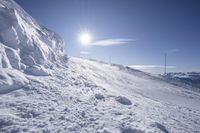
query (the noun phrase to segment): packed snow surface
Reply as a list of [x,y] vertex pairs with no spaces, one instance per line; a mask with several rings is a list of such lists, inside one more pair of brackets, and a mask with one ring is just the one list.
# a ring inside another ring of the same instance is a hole
[[30,81],[27,85],[10,92],[4,93],[0,95],[0,132],[73,132],[86,132],[123,133],[142,133],[146,132],[171,133],[196,133],[200,131],[200,94],[173,85],[143,72],[122,66],[106,64],[101,62],[77,58],[69,58],[65,65],[52,71],[51,76],[36,76],[26,75],[24,80],[28,79]]

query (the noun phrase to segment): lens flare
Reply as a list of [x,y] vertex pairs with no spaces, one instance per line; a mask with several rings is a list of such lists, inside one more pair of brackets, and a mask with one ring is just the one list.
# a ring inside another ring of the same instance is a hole
[[79,36],[79,42],[84,45],[89,45],[90,44],[92,40],[92,35],[91,37],[90,33],[86,32],[82,32]]

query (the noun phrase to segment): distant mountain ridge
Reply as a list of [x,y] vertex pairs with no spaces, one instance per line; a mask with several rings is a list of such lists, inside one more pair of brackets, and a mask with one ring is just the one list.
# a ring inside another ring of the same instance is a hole
[[200,72],[190,72],[184,73],[182,72],[172,73],[173,72],[162,75],[159,75],[162,77],[169,82],[170,82],[176,85],[180,85],[184,87],[186,87],[195,91],[196,91],[200,92]]

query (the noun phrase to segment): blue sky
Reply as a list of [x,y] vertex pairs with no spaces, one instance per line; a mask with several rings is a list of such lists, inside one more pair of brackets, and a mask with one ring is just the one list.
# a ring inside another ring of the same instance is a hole
[[[120,0],[15,0],[19,4],[41,24],[53,30],[63,37],[66,43],[66,53],[71,56],[85,56],[105,61],[108,61],[110,56],[113,63],[136,66],[143,69],[158,73],[163,71],[162,65],[164,64],[164,54],[168,52],[167,65],[169,66],[168,71],[200,71],[200,63],[199,59],[200,55],[200,0]],[[93,37],[93,41],[119,41],[119,39],[124,39],[122,44],[103,46],[92,45],[87,47],[82,45],[78,41],[78,37],[80,32],[85,30],[88,30]],[[89,55],[80,55],[84,53]]]

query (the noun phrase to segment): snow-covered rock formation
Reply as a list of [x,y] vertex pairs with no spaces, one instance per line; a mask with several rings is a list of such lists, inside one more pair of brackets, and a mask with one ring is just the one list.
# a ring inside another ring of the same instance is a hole
[[46,28],[40,25],[29,15],[17,4],[12,0],[1,0],[0,3],[0,67],[5,68],[12,68],[25,71],[26,72],[35,75],[40,75],[38,71],[45,71],[40,73],[42,75],[47,75],[45,68],[52,68],[63,54],[63,42],[61,38],[57,34]]

